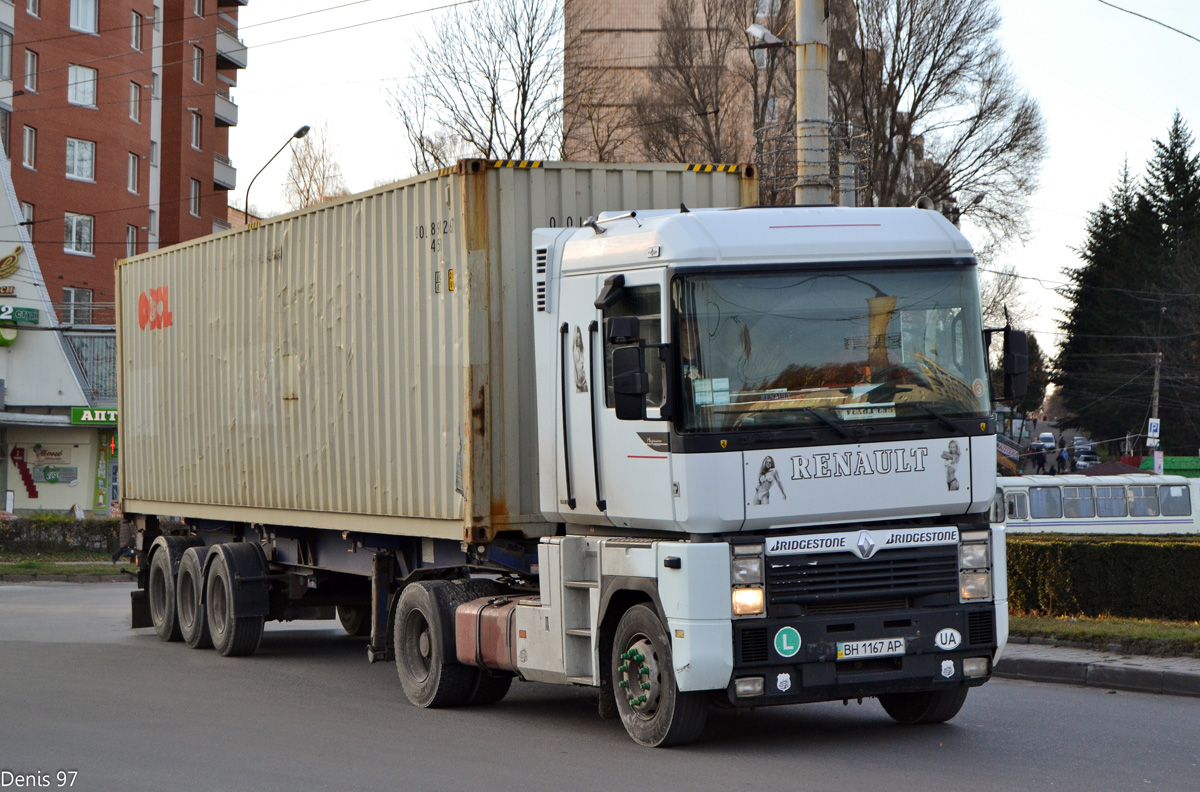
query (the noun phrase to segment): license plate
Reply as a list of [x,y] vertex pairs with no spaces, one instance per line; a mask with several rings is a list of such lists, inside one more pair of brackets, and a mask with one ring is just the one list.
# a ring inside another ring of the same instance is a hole
[[838,661],[905,655],[905,638],[891,638],[885,639],[860,641],[854,642],[837,642],[837,657]]

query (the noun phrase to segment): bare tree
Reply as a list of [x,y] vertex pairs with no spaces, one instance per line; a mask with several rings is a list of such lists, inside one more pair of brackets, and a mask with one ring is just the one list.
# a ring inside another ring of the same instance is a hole
[[312,131],[298,142],[293,143],[291,151],[291,162],[285,187],[285,196],[292,209],[300,209],[349,194],[341,169],[335,159],[328,137],[328,124]]
[[453,9],[436,22],[432,37],[419,45],[413,59],[424,69],[393,90],[389,101],[404,126],[415,152],[413,164],[419,171],[448,165],[461,155],[511,159],[555,158],[561,149],[561,91],[563,52],[563,9],[553,0],[493,0],[463,9]]
[[740,48],[748,50],[743,32],[746,0],[666,0],[660,15],[661,32],[657,43],[654,66],[650,69],[650,85],[635,99],[633,113],[637,137],[644,155],[653,160],[676,161],[739,162],[749,153],[746,110],[742,84],[730,67]]
[[1003,327],[1008,323],[1016,327],[1025,327],[1029,325],[1035,313],[1034,308],[1028,302],[1024,287],[1014,265],[1008,264],[996,266],[991,264],[987,250],[982,250],[977,254],[981,264],[980,284],[981,307],[985,325],[992,328]]
[[1046,147],[1044,127],[1038,103],[1018,88],[997,38],[1001,19],[994,0],[855,0],[839,0],[834,11],[857,16],[854,41],[846,53],[834,52],[834,62],[846,58],[845,84],[834,83],[834,120],[864,129],[867,201],[879,205],[910,205],[926,194],[952,215],[967,217],[998,241],[1026,235],[1026,199],[1035,189]]

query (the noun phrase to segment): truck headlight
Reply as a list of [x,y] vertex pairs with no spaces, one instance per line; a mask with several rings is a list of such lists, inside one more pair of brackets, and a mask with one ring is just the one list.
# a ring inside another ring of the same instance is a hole
[[735,585],[758,584],[762,582],[762,569],[763,561],[762,556],[756,557],[733,557],[731,564],[731,583]]
[[765,610],[765,601],[764,592],[761,587],[745,587],[732,590],[732,603],[734,616],[751,616],[763,614]]
[[960,569],[986,569],[990,567],[988,545],[984,543],[964,543],[959,546],[959,559]]
[[990,572],[960,572],[960,592],[962,600],[983,599],[991,597]]

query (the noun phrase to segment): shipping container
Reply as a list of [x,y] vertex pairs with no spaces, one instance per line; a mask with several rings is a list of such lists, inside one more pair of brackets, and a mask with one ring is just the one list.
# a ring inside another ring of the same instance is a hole
[[539,510],[533,347],[532,228],[579,226],[601,211],[751,205],[758,196],[753,166],[616,165],[468,160],[449,168],[230,231],[123,260],[118,264],[117,291],[123,506],[124,512],[484,542],[507,530],[533,537],[549,532]]

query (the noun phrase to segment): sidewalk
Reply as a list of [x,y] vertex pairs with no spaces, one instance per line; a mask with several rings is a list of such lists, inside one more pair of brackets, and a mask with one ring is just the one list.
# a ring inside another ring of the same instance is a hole
[[1025,643],[1023,638],[1011,638],[993,672],[996,677],[1086,686],[1116,690],[1200,697],[1200,658],[1169,658],[1128,655],[1038,643]]

